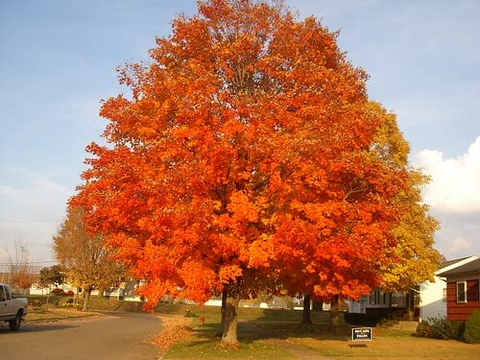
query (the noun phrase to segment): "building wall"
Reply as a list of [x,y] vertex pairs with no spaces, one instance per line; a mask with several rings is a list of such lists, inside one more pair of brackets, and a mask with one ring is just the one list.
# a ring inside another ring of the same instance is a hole
[[[471,314],[474,310],[480,310],[480,296],[479,279],[459,278],[454,281],[449,281],[447,285],[447,319],[452,320],[464,321],[468,319]],[[457,302],[457,281],[467,281],[467,302]]]
[[393,312],[397,309],[404,309],[406,305],[405,298],[405,294],[400,292],[392,293],[387,292],[380,290],[374,290],[367,296],[362,296],[358,301],[352,300],[347,300],[348,311],[352,313],[361,313],[374,312],[381,311],[385,309],[392,309]]
[[446,291],[447,284],[445,280],[439,277],[435,277],[433,282],[428,281],[420,284],[420,320],[427,320],[428,318],[439,317],[446,317],[447,313],[446,302],[446,298],[443,293]]

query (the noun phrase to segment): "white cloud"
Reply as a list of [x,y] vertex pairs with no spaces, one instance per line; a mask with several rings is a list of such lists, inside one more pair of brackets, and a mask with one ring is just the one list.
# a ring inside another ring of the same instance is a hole
[[446,247],[444,254],[448,257],[446,258],[451,258],[460,257],[456,254],[461,254],[465,253],[474,255],[473,254],[472,250],[474,247],[474,245],[472,240],[466,239],[462,237],[456,237],[449,243],[447,249]]
[[431,214],[440,222],[440,230],[435,234],[436,248],[448,259],[477,254],[480,247],[480,239],[478,235],[480,231],[480,135],[468,148],[464,154],[455,158],[446,158],[442,152],[434,150],[424,150],[413,156],[413,166],[422,168],[425,173],[431,176],[431,181],[423,190],[424,202],[431,206]]
[[44,176],[23,169],[15,168],[7,168],[4,180],[0,179],[3,182],[10,177],[16,180],[14,184],[0,184],[0,222],[39,222],[52,221],[52,216],[55,220],[59,219],[58,214],[64,211],[66,202],[68,198],[72,194],[72,190]]
[[480,247],[480,239],[478,235],[480,232],[480,212],[476,214],[443,214],[439,212],[432,211],[432,215],[440,222],[440,229],[435,235],[436,248],[448,259],[450,259],[473,255],[480,255],[479,251]]
[[449,159],[445,159],[442,152],[434,150],[424,150],[417,154],[413,159],[414,166],[418,167],[423,169],[425,173],[431,176],[431,182],[425,188],[423,193],[425,202],[431,206],[432,210],[457,213],[469,213],[480,212],[480,135],[469,147],[468,151],[463,155],[456,158]]
[[13,187],[0,184],[0,197],[11,197],[16,195],[17,193],[18,195],[18,190]]

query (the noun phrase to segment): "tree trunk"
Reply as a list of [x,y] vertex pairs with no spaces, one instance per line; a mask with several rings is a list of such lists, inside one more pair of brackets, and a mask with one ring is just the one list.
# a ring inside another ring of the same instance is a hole
[[78,304],[79,300],[79,296],[80,288],[77,287],[76,292],[75,292],[73,300],[74,304]]
[[414,294],[412,290],[409,290],[406,295],[406,307],[407,315],[406,313],[407,319],[408,321],[412,321],[414,317]]
[[232,296],[226,296],[226,305],[224,311],[223,331],[222,338],[222,343],[226,345],[235,347],[238,346],[237,331],[237,316],[239,301],[240,299],[238,295]]
[[316,312],[319,311],[323,311],[323,301],[313,301],[312,308],[312,310]]
[[98,291],[98,297],[100,298],[104,297],[105,288],[99,288]]
[[309,295],[304,295],[303,315],[302,320],[302,324],[312,324],[311,317],[310,306],[311,308],[311,296]]
[[224,331],[225,325],[225,317],[227,302],[228,289],[227,286],[225,286],[222,292],[222,296],[221,313],[221,329],[220,329],[222,336]]
[[84,299],[83,311],[87,311],[88,309],[89,302],[90,296],[92,290],[93,289],[89,288],[85,290]]
[[336,295],[331,299],[330,320],[330,328],[335,331],[338,329],[340,323],[339,302],[339,297],[340,296]]

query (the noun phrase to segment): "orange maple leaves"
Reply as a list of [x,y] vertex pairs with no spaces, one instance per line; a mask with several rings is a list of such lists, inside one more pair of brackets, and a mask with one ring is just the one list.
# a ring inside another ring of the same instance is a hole
[[104,136],[111,144],[105,148],[93,143],[88,150],[95,156],[87,161],[90,167],[84,174],[85,182],[74,202],[87,208],[87,221],[94,228],[108,234],[110,243],[119,249],[119,257],[130,265],[135,275],[149,280],[143,291],[153,303],[166,293],[202,301],[229,284],[245,296],[260,290],[277,290],[282,286],[292,292],[305,292],[327,297],[334,294],[355,295],[378,282],[378,266],[385,258],[385,249],[393,241],[389,233],[397,220],[399,211],[390,201],[403,186],[404,169],[388,167],[379,157],[370,155],[382,118],[369,110],[365,87],[366,73],[348,63],[336,44],[336,34],[328,32],[314,17],[299,21],[285,8],[248,0],[212,0],[199,3],[199,13],[191,18],[181,17],[174,20],[172,37],[157,40],[157,47],[150,51],[153,61],[151,66],[131,65],[121,71],[121,81],[132,88],[132,99],[121,96],[107,100],[102,106],[101,115],[109,120]]

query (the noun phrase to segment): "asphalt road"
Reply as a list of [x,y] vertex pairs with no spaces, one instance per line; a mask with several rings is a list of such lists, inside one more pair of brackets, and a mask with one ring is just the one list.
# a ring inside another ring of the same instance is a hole
[[157,359],[158,349],[154,346],[145,344],[142,342],[161,331],[161,321],[153,315],[132,313],[114,313],[107,316],[77,320],[68,320],[56,323],[35,324],[23,323],[18,332],[8,331],[8,323],[0,323],[0,359],[45,360],[111,360],[152,360]]

